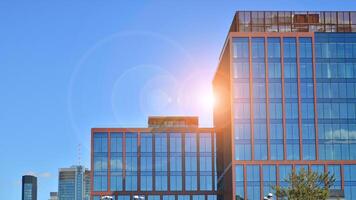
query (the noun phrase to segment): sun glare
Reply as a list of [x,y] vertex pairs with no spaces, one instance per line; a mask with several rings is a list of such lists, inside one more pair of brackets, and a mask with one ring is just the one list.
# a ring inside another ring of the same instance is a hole
[[206,93],[200,95],[200,101],[202,105],[204,108],[213,109],[214,106],[216,102],[216,99],[213,93],[213,91],[209,91],[205,92]]

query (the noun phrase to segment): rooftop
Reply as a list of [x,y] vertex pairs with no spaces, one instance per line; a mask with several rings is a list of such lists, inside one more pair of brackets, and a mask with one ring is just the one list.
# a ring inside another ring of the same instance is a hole
[[176,128],[191,127],[198,127],[198,117],[194,116],[150,116],[148,119],[148,126],[150,127],[159,128],[163,127],[168,128],[172,128],[172,127]]
[[235,15],[231,26],[229,32],[356,32],[356,11],[237,11]]

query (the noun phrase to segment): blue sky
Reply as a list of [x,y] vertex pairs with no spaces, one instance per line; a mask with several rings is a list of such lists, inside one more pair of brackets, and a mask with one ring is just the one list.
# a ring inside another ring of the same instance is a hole
[[242,10],[356,10],[356,5],[353,1],[303,0],[286,0],[210,1],[206,0],[150,1],[25,1],[2,0],[0,4],[0,115],[0,199],[17,200],[21,198],[21,190],[20,179],[23,174],[34,173],[39,177],[39,200],[46,200],[50,191],[57,191],[57,178],[58,168],[78,163],[78,144],[82,145],[81,162],[89,167],[89,143],[91,127],[146,127],[147,115],[199,115],[201,126],[211,126],[212,122],[211,108],[204,103],[211,90],[211,81],[217,65],[220,52],[235,11]]

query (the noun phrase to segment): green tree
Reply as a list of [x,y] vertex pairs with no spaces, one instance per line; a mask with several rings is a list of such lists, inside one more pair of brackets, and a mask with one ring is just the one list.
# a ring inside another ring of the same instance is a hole
[[329,173],[318,173],[310,171],[307,171],[302,168],[298,173],[294,169],[289,176],[285,181],[289,183],[287,187],[275,186],[272,188],[276,191],[276,195],[279,199],[298,200],[326,200],[329,196],[329,191],[330,187],[334,184],[335,180],[334,175],[330,175]]

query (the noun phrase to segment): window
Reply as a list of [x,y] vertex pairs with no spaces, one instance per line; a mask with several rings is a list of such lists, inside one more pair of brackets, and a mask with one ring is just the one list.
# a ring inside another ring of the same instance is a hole
[[300,84],[301,90],[301,96],[302,100],[306,98],[312,98],[314,97],[313,92],[314,92],[313,89],[314,91],[313,83],[311,82],[305,83],[307,82],[303,82]]
[[249,56],[249,51],[248,38],[235,38],[233,39],[234,49],[234,58],[248,58]]
[[197,134],[195,133],[186,133],[185,138],[185,168],[186,172],[185,181],[186,179],[185,189],[188,191],[197,190]]
[[264,58],[265,54],[264,49],[264,38],[253,38],[251,39],[252,51],[252,58]]
[[234,108],[235,106],[235,118],[238,119],[249,119],[250,117],[250,105],[249,103],[245,103],[239,102],[240,103],[235,103]]
[[301,110],[302,114],[302,118],[303,120],[314,119],[314,103],[302,103],[302,108]]
[[107,171],[108,167],[108,133],[94,133],[94,173],[93,171],[94,177],[93,185],[94,187],[94,191],[107,191],[108,184],[107,183],[108,175]]
[[170,136],[170,174],[171,172],[170,179],[170,186],[172,191],[178,191],[182,190],[182,138],[180,133],[171,133]]
[[298,103],[285,103],[286,113],[286,119],[298,119]]
[[307,38],[304,37],[300,38],[299,37],[300,53],[300,58],[312,58],[312,42],[311,38]]
[[244,199],[244,176],[243,165],[236,165],[235,168],[235,178],[236,178],[235,182],[236,182],[235,186],[236,198],[234,198],[238,200],[240,199]]
[[266,93],[265,90],[266,86],[264,82],[263,83],[255,82],[253,84],[253,97],[256,98],[264,98],[266,97]]
[[151,200],[160,200],[160,196],[158,195],[148,195],[148,198],[146,199]]
[[175,200],[175,196],[173,195],[163,195],[163,200]]
[[267,139],[266,126],[265,124],[261,124],[255,123],[254,126],[254,137],[255,145],[254,143],[255,150],[255,154],[254,156],[255,160],[267,160]]
[[302,133],[303,141],[302,139],[303,145],[303,159],[306,160],[315,160],[315,131],[314,124],[310,124],[304,123],[302,125]]
[[192,198],[193,196],[193,200],[205,200],[205,196],[203,195],[193,195]]
[[270,99],[275,98],[282,98],[282,92],[281,83],[279,82],[271,82],[267,85],[269,85],[269,91],[268,89],[269,95],[269,97]]
[[260,199],[260,179],[259,166],[257,165],[246,165],[246,169],[247,193],[247,198],[250,199]]
[[277,185],[276,184],[276,166],[272,165],[263,165],[263,169],[262,167],[263,173],[263,189],[264,193],[263,196],[267,196],[267,194],[273,191],[273,186]]
[[213,177],[212,176],[212,148],[212,142],[211,133],[200,133],[199,136],[199,143],[200,163],[199,161],[200,169],[200,190],[212,190],[213,186],[212,181]]
[[282,187],[286,187],[290,184],[286,181],[289,177],[289,176],[292,172],[292,166],[290,165],[279,165],[279,176],[280,186]]
[[236,60],[238,61],[235,61],[233,65],[234,65],[234,78],[239,79],[245,79],[249,78],[249,65],[248,61],[240,60]]
[[110,185],[111,191],[122,191],[123,189],[123,165],[122,167],[123,159],[123,133],[111,133],[111,143],[110,141],[111,149],[110,147],[111,153],[111,159],[110,163],[111,167],[110,168],[111,172],[110,181]]
[[280,38],[269,38],[267,39],[268,43],[268,57],[271,58],[279,58],[280,56]]
[[270,119],[282,119],[282,103],[271,103],[268,105],[270,105],[269,110],[270,108]]
[[252,65],[253,69],[253,78],[256,79],[264,79],[265,77],[265,66],[264,62],[260,61],[254,61],[253,59],[252,63],[253,61]]
[[167,158],[168,154],[167,147],[167,134],[165,133],[155,133],[155,161],[155,171],[156,175],[155,188],[158,191],[166,191],[167,189],[168,184],[167,177],[168,173],[167,166],[168,165]]
[[126,132],[126,146],[125,144],[126,150],[126,174],[125,189],[128,191],[136,191],[137,189],[137,154],[138,148],[137,133],[132,133],[128,132],[127,134]]
[[283,160],[284,153],[283,144],[283,130],[282,121],[279,121],[279,123],[271,123],[270,128],[270,151],[271,160]]
[[257,119],[266,119],[266,104],[264,103],[254,103],[254,118]]
[[275,63],[271,61],[269,61],[268,66],[268,78],[281,78],[281,68],[280,61],[278,61]]
[[299,131],[298,124],[296,123],[287,123],[286,126],[286,131],[287,149],[287,160],[299,160]]
[[329,165],[328,168],[328,172],[333,175],[334,175],[335,180],[334,185],[330,188],[335,189],[341,189],[341,174],[340,165]]
[[285,98],[298,98],[297,82],[293,83],[285,82],[285,90],[284,92]]
[[153,154],[152,156],[153,148],[153,137],[151,133],[141,133],[141,190],[144,191],[149,191],[153,190],[152,180],[153,178],[152,170],[153,170],[152,164],[153,162]]
[[287,58],[295,58],[296,56],[296,38],[284,38],[284,57]]
[[355,186],[356,178],[355,172],[356,170],[356,165],[344,165],[344,180],[345,186],[344,184],[345,199],[350,200],[355,199],[356,197],[356,184]]
[[236,83],[234,87],[235,89],[235,98],[241,99],[242,98],[247,98],[248,100],[249,96],[249,83]]
[[251,155],[250,132],[250,124],[248,123],[238,123],[240,124],[235,124],[235,159],[238,160],[249,160],[251,159]]
[[296,63],[285,63],[284,66],[284,76],[286,79],[297,78],[297,67]]

